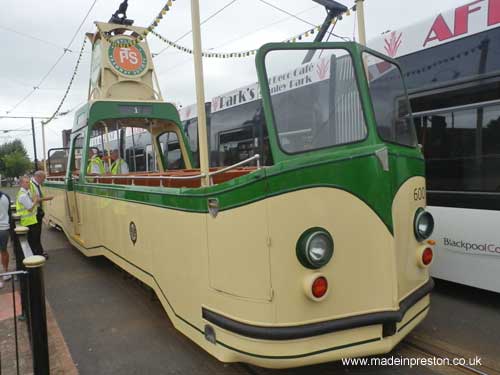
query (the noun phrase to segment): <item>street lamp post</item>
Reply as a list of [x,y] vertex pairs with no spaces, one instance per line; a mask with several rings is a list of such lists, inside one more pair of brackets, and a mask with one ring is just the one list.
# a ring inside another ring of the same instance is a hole
[[36,146],[35,128],[34,123],[34,119],[35,118],[31,117],[32,135],[33,139],[34,155],[34,166],[35,166],[34,170],[37,171],[38,169],[37,151]]

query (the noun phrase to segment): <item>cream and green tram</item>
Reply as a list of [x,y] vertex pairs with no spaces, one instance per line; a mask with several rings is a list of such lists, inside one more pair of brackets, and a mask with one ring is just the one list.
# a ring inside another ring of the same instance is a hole
[[[266,164],[259,161],[264,156],[257,154],[234,166],[210,169],[210,184],[203,186],[200,170],[193,168],[193,158],[175,106],[165,102],[141,100],[92,100],[77,112],[71,138],[68,166],[65,176],[52,175],[45,188],[56,198],[48,204],[46,220],[63,229],[70,242],[86,256],[102,255],[153,288],[175,327],[212,355],[224,362],[246,362],[265,367],[284,368],[389,352],[428,314],[432,284],[427,267],[432,259],[432,217],[426,212],[424,162],[417,143],[404,84],[396,62],[354,43],[280,44],[263,45],[256,58],[259,81],[258,94],[263,102],[267,141],[260,140],[262,152],[271,154]],[[150,133],[158,171],[131,170],[125,175],[89,175],[87,169],[91,138],[113,139],[113,147],[126,154],[124,140],[128,134]],[[177,138],[183,167],[168,169],[162,139]],[[309,49],[317,50],[311,62],[301,64]]]

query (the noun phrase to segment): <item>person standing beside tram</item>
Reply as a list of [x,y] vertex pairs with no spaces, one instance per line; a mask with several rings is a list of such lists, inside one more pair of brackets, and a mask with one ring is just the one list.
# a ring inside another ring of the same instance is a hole
[[44,171],[38,170],[40,171],[36,171],[30,181],[30,191],[31,197],[37,197],[39,202],[36,208],[36,216],[37,222],[34,228],[34,236],[36,236],[35,242],[38,244],[39,248],[37,255],[42,255],[48,260],[48,255],[43,248],[41,240],[42,224],[43,218],[45,215],[43,208],[43,201],[53,200],[53,197],[51,196],[44,197],[42,190],[42,186],[46,178],[46,175]]
[[[8,252],[7,247],[9,236],[10,229],[12,228],[12,221],[10,209],[10,200],[8,196],[2,192],[0,192],[0,251],[1,261],[3,268],[3,272],[8,272],[9,256]],[[0,288],[4,287],[3,282],[8,280],[12,277],[9,275],[5,275],[0,281]]]
[[125,160],[122,159],[119,155],[119,151],[116,149],[111,152],[111,158],[112,162],[111,169],[111,175],[127,174],[129,173],[129,169],[128,165]]
[[43,251],[40,244],[37,241],[39,238],[36,231],[40,228],[37,225],[37,206],[41,199],[37,196],[32,196],[30,189],[30,178],[26,176],[21,177],[19,182],[21,187],[16,198],[16,211],[20,218],[20,225],[28,228],[28,242],[32,250],[34,255],[42,255]]

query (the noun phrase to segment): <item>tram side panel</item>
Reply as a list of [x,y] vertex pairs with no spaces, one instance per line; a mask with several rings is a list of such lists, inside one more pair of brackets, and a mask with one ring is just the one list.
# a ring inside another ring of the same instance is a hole
[[70,220],[68,213],[68,207],[69,202],[67,200],[66,187],[63,183],[51,182],[46,184],[44,188],[44,193],[49,196],[53,196],[53,199],[44,203],[44,207],[46,214],[44,221],[50,225],[59,227],[63,229],[67,227]]

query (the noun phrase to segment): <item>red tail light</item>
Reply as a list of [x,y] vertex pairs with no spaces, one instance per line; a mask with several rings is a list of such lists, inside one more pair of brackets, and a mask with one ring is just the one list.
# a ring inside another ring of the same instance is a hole
[[426,266],[428,266],[432,261],[433,257],[433,253],[432,249],[428,247],[428,248],[425,249],[422,254],[422,263]]
[[326,293],[328,289],[328,282],[326,278],[322,276],[316,278],[313,283],[312,286],[312,295],[316,298],[322,298]]

